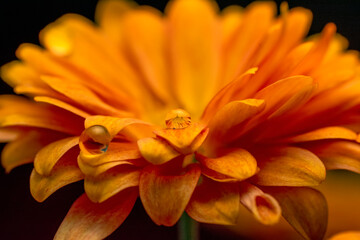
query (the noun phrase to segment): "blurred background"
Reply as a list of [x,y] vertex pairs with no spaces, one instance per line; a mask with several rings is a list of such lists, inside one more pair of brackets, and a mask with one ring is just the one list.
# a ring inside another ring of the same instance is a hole
[[[82,182],[73,184],[59,190],[43,203],[38,203],[32,199],[29,190],[29,178],[32,168],[31,164],[14,169],[10,174],[5,174],[4,169],[0,167],[0,239],[52,239],[57,229],[72,203],[83,191]],[[15,51],[19,44],[26,42],[38,44],[38,34],[41,29],[65,13],[77,13],[93,20],[94,13],[97,0],[78,0],[74,1],[66,0],[33,0],[29,1],[9,0],[0,0],[0,65],[16,59]],[[327,181],[320,188],[328,199],[329,209],[329,225],[328,236],[340,231],[351,230],[360,230],[360,175],[342,171],[329,172]],[[290,8],[300,6],[310,9],[315,16],[309,34],[320,32],[327,22],[335,22],[338,28],[338,32],[345,36],[350,42],[350,49],[360,50],[360,0],[346,0],[340,1],[332,0],[307,0],[305,1],[289,1]],[[220,239],[224,240],[237,239],[281,239],[301,239],[284,220],[272,228],[263,226],[255,221],[250,214],[244,210],[243,216],[237,226],[229,228],[219,226],[200,224],[200,239]],[[155,225],[146,214],[139,200],[130,215],[123,225],[107,239],[177,239],[177,227],[160,227]],[[245,6],[253,1],[237,0],[217,1],[221,9],[232,4]],[[167,1],[136,0],[140,4],[146,4],[163,10]],[[0,94],[13,93],[11,88],[0,82]],[[279,5],[282,1],[276,1]]]

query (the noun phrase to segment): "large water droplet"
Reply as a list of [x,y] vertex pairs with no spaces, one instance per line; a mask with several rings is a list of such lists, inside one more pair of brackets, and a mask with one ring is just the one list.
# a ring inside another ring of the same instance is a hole
[[100,154],[106,152],[110,143],[111,139],[111,137],[107,129],[104,127],[100,125],[94,125],[84,130],[80,137],[80,142],[90,154]]
[[170,111],[169,111],[166,116],[165,121],[167,128],[178,129],[182,129],[188,127],[191,123],[191,117],[189,113],[182,109],[174,109]]

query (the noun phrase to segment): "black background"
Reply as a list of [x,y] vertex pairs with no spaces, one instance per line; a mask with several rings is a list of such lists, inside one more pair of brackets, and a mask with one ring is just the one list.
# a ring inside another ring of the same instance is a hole
[[[30,196],[28,183],[32,165],[15,168],[10,174],[5,174],[4,170],[0,167],[0,239],[51,239],[56,231],[71,204],[83,191],[82,182],[73,184],[59,190],[43,203],[38,203]],[[49,1],[45,0],[27,1],[10,0],[6,1],[0,0],[0,65],[16,59],[14,54],[18,45],[24,42],[38,43],[38,34],[41,29],[65,13],[78,13],[93,20],[94,13],[97,0],[78,0],[74,1],[64,0]],[[327,22],[335,22],[338,28],[338,32],[345,36],[350,42],[350,49],[360,50],[360,1],[356,0],[338,1],[289,1],[289,7],[301,6],[311,9],[315,17],[309,34],[320,32]],[[159,227],[154,224],[145,213],[139,201],[138,201],[133,211],[123,225],[112,235],[107,239],[176,239],[176,228]],[[218,231],[201,226],[201,239],[240,239],[228,232]],[[138,4],[147,4],[163,10],[167,1],[152,1],[138,0]],[[229,1],[218,1],[220,8],[233,4],[244,6],[253,1]],[[11,88],[0,82],[0,93],[12,93]]]

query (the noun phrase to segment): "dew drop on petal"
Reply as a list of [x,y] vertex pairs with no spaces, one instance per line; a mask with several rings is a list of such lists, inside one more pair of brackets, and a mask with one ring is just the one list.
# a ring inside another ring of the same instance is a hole
[[191,122],[191,117],[189,113],[182,109],[174,109],[170,111],[169,111],[166,116],[165,119],[165,123],[167,127],[167,128],[176,129],[182,129],[187,127],[190,126]]
[[106,152],[108,148],[109,144],[111,140],[111,137],[108,131],[104,126],[98,125],[94,125],[84,130],[80,137],[80,141],[82,144],[86,149],[86,150],[92,154],[101,154]]

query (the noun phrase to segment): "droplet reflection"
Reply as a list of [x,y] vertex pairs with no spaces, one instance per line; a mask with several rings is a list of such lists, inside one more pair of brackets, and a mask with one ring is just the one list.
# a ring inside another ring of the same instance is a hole
[[106,152],[108,148],[109,144],[111,140],[111,136],[106,128],[100,125],[94,125],[84,130],[80,137],[80,141],[89,153],[94,154],[101,154]]

